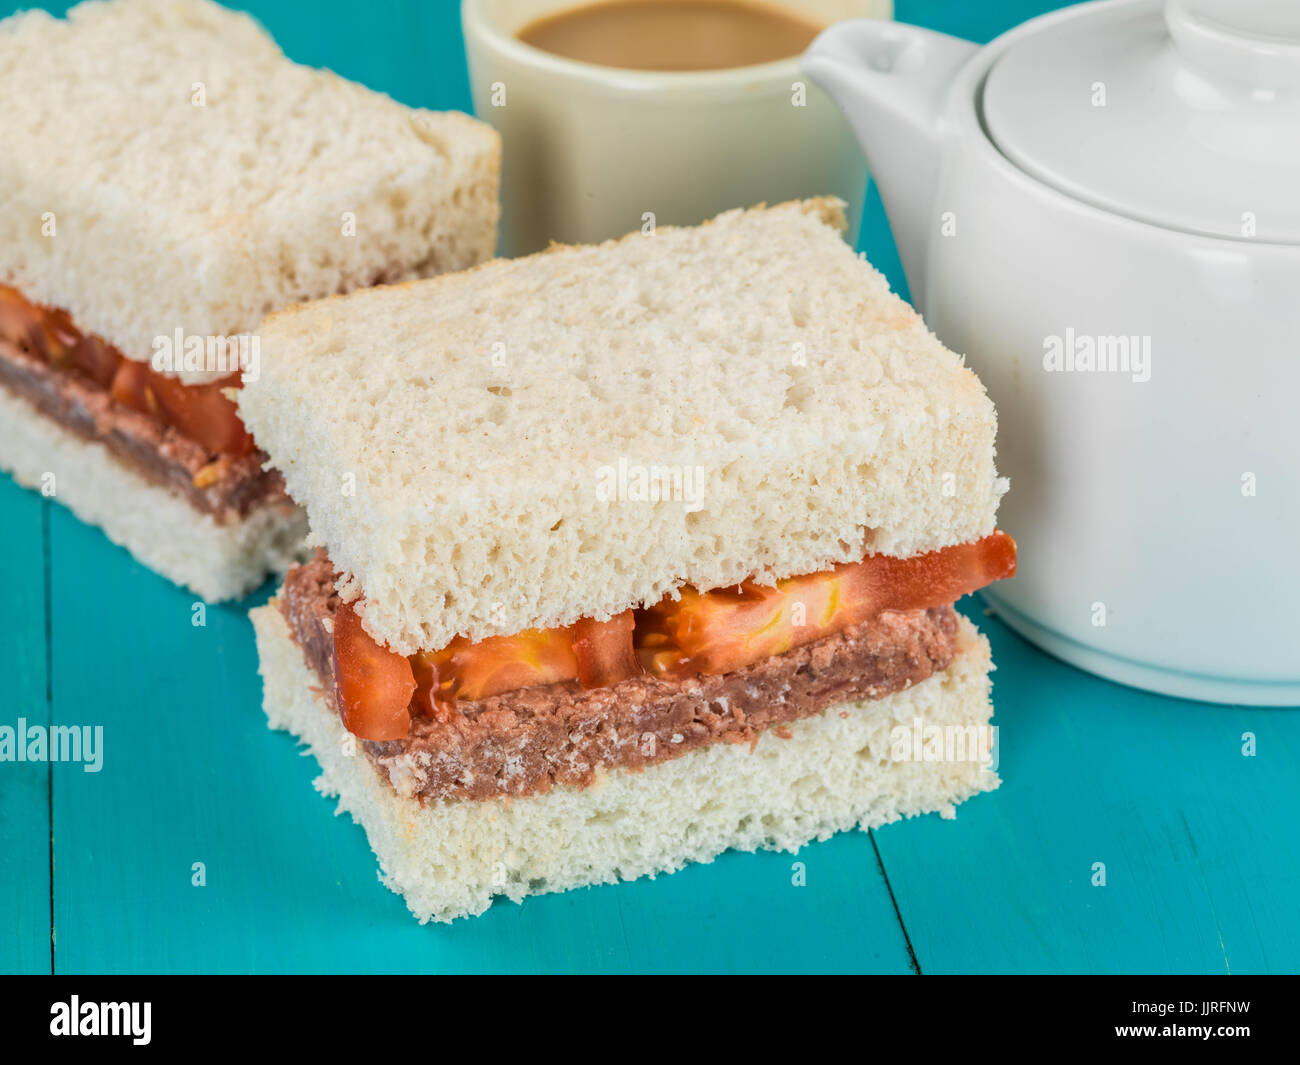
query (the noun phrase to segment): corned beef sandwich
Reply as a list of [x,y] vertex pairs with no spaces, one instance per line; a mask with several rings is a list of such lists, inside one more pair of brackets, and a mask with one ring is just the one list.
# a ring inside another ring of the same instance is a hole
[[488,258],[495,246],[499,140],[490,128],[463,115],[415,111],[330,73],[292,64],[253,19],[204,0],[115,0],[80,4],[63,19],[35,10],[0,21],[0,451],[0,467],[66,505],[164,576],[212,600],[239,596],[288,563],[306,524],[240,419],[228,391],[259,370],[261,341],[251,332],[269,310],[363,286],[464,268]]
[[[493,900],[671,871],[729,849],[796,848],[839,831],[940,811],[998,784],[987,758],[990,659],[986,641],[951,606],[958,597],[1014,572],[1015,546],[994,524],[1003,483],[994,470],[995,412],[980,383],[842,239],[841,204],[823,200],[724,214],[708,224],[577,247],[294,308],[263,323],[264,372],[240,392],[240,413],[305,507],[322,546],[313,560],[291,570],[273,602],[253,612],[270,724],[296,733],[322,765],[321,786],[366,829],[388,883],[422,921],[478,914]],[[898,739],[936,729],[982,737],[965,759],[904,752]]]

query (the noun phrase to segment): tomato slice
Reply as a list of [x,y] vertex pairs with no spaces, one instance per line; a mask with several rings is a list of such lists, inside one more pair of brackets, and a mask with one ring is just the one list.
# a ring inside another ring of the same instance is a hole
[[698,673],[725,673],[778,654],[874,615],[869,603],[853,600],[846,578],[832,571],[783,581],[774,587],[745,582],[741,587],[701,593],[691,588],[683,589],[679,601],[665,600],[644,613],[639,653],[647,671],[663,677],[687,678]]
[[118,367],[124,359],[112,346],[94,336],[82,335],[71,353],[70,361],[73,366],[104,389],[110,389]]
[[573,627],[573,650],[577,665],[577,677],[584,688],[608,687],[634,676],[640,675],[643,671],[634,646],[635,611],[628,610],[601,623],[592,619],[580,619]]
[[236,406],[221,390],[239,385],[237,376],[206,384],[187,384],[158,373],[144,364],[123,359],[115,372],[110,392],[114,400],[134,410],[149,414],[174,427],[213,453],[237,457],[252,452],[255,443],[238,416]]
[[66,313],[55,308],[43,308],[31,303],[15,289],[0,284],[0,338],[23,346],[43,360],[60,369],[77,369],[103,388],[109,388],[121,356],[108,344],[80,332]]
[[860,562],[861,571],[856,578],[880,603],[880,610],[915,610],[946,605],[997,580],[1013,577],[1016,571],[1016,545],[1011,536],[999,530],[979,540],[938,550],[908,559],[878,556]]
[[223,393],[224,389],[240,386],[238,376],[231,376],[215,382],[200,384],[185,384],[149,369],[150,385],[156,397],[162,419],[212,452],[238,457],[253,450],[253,441],[238,415],[236,405]]
[[362,739],[381,741],[402,739],[408,735],[410,722],[409,706],[416,687],[411,664],[406,658],[382,646],[364,630],[359,616],[350,604],[341,604],[334,618],[334,670],[342,720],[347,729]]
[[110,388],[110,395],[113,401],[130,409],[156,416],[159,410],[157,398],[151,387],[149,368],[143,364],[132,360],[123,359],[116,370]]
[[578,663],[574,652],[572,627],[528,630],[511,636],[490,637],[473,643],[459,636],[446,647],[436,652],[419,652],[412,658],[420,660],[418,670],[427,683],[437,682],[429,692],[421,691],[419,702],[432,707],[459,699],[478,700],[517,689],[558,683],[578,678]]
[[636,640],[638,655],[646,671],[662,677],[685,678],[701,673],[727,673],[873,618],[881,612],[924,609],[949,604],[964,595],[1015,572],[1015,543],[1007,534],[998,531],[983,539],[905,559],[876,555],[859,563],[838,565],[831,571],[783,580],[773,587],[746,582],[736,589],[721,589],[704,593],[684,588],[679,600],[666,600],[642,613]]
[[30,303],[15,289],[0,284],[0,339],[25,347],[40,355],[42,327],[38,309]]
[[438,668],[430,655],[418,653],[409,657],[408,661],[412,667],[415,690],[412,705],[416,714],[431,717],[443,722],[450,720],[452,703],[439,698],[440,680]]
[[125,359],[114,347],[97,337],[80,332],[65,311],[33,305],[15,289],[0,284],[0,338],[21,345],[58,370],[76,370],[109,391],[115,401],[134,410],[148,414],[179,430],[212,453],[236,458],[251,452],[256,445],[239,417],[235,403],[224,394],[224,390],[241,385],[237,374],[209,384],[186,384],[153,370],[150,366]]
[[55,309],[38,309],[39,327],[35,330],[38,353],[42,358],[56,368],[65,369],[72,365],[71,357],[79,341],[81,336],[66,313]]
[[472,642],[459,636],[439,652],[419,652],[407,659],[377,644],[362,628],[353,607],[343,605],[335,619],[335,668],[346,727],[366,739],[398,739],[407,736],[412,695],[417,711],[446,721],[458,699],[477,700],[519,689],[578,680],[587,688],[611,686],[644,672],[660,677],[685,679],[700,673],[727,673],[891,611],[915,610],[950,604],[963,595],[1016,572],[1016,549],[1012,538],[999,531],[980,540],[906,559],[878,556],[823,572],[784,580],[772,588],[747,582],[738,587],[702,593],[687,587],[677,601],[666,600],[647,610],[625,612],[603,623],[586,618],[569,627],[527,631]]

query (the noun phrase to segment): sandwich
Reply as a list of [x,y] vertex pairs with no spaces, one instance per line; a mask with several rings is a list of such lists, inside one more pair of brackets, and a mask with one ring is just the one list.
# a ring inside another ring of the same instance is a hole
[[289,562],[305,532],[305,521],[239,416],[229,391],[259,370],[260,341],[253,331],[268,310],[357,288],[466,268],[491,256],[496,238],[499,141],[492,129],[462,114],[419,112],[329,73],[292,64],[252,19],[203,0],[111,0],[76,5],[63,20],[35,10],[0,21],[0,386],[0,468],[71,509],[167,578],[213,601],[242,595]]
[[[239,394],[240,412],[310,516],[316,555],[288,572],[272,602],[252,612],[269,724],[295,733],[321,764],[319,786],[364,827],[388,883],[422,922],[482,913],[492,901],[673,871],[729,849],[798,848],[810,841],[931,811],[950,817],[957,803],[998,785],[987,754],[991,712],[988,643],[952,605],[958,597],[1015,572],[1015,545],[994,523],[1004,484],[994,467],[995,410],[976,377],[844,242],[842,203],[825,199],[724,214],[698,228],[665,228],[593,247],[565,247],[409,285],[378,288],[290,309],[263,323],[264,373]],[[945,730],[978,737],[986,749],[955,759],[901,751],[902,734],[942,739]]]

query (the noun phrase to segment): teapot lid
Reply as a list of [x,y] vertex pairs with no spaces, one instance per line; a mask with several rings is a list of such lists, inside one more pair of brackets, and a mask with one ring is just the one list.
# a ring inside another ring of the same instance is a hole
[[1164,0],[1120,0],[1087,5],[1010,45],[988,75],[982,93],[983,122],[1001,152],[1022,169],[1078,199],[1153,224],[1211,236],[1300,244],[1300,4],[1266,0]]

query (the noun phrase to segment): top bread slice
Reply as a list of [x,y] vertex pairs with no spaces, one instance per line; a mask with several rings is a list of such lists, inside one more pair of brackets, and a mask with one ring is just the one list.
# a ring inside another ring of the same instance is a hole
[[[271,309],[383,281],[398,281],[473,265],[492,255],[496,239],[499,137],[491,128],[462,114],[416,111],[330,73],[292,64],[253,19],[204,0],[113,0],[78,4],[63,20],[35,10],[0,21],[0,281],[37,302],[67,310],[82,329],[106,338],[130,358],[149,360],[157,336],[228,336],[252,331]],[[193,369],[178,376],[193,382],[221,375]]]
[[458,633],[473,639],[609,616],[689,584],[704,589],[813,572],[875,552],[907,556],[991,533],[1002,484],[994,469],[995,410],[977,378],[842,240],[842,203],[826,199],[724,214],[699,228],[666,228],[593,247],[558,247],[529,258],[496,261],[459,274],[321,301],[276,314],[261,326],[263,373],[241,391],[240,411],[345,576],[344,598],[365,597],[361,615],[370,634],[401,653],[441,647]]

